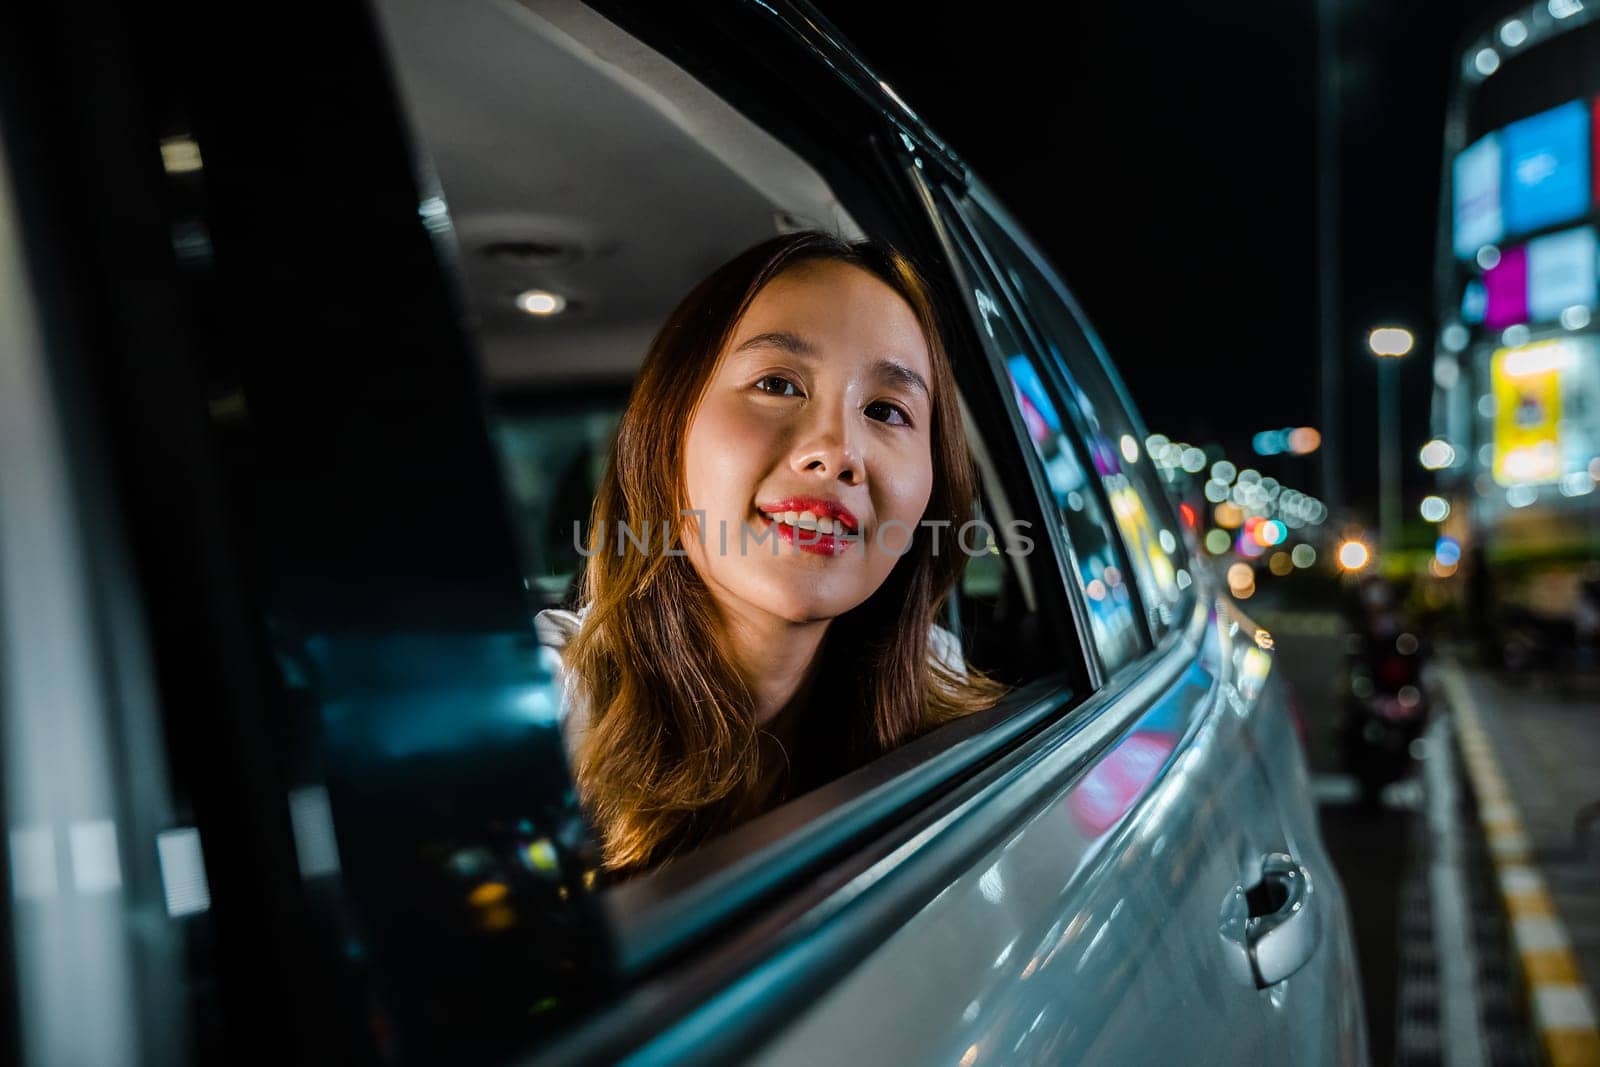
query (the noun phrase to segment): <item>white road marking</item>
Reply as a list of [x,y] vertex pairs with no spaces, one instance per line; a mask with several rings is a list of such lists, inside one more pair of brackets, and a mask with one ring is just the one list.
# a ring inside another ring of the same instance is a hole
[[1577,1029],[1596,1028],[1597,1022],[1594,1006],[1585,987],[1574,985],[1538,985],[1534,991],[1534,1008],[1541,1027],[1548,1030]]

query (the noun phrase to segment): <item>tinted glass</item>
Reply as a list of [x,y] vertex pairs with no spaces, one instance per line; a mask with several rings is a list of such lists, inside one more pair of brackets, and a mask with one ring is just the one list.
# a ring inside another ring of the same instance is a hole
[[1121,560],[1102,499],[1088,476],[1087,466],[1073,443],[1062,392],[1027,340],[1013,313],[986,278],[984,271],[963,248],[965,272],[983,323],[979,334],[1004,369],[1026,434],[1043,468],[1054,505],[1068,540],[1073,572],[1085,597],[1094,643],[1109,673],[1138,656],[1144,645]]
[[1072,416],[1082,428],[1096,474],[1102,482],[1136,579],[1142,605],[1151,633],[1158,639],[1182,620],[1194,596],[1181,529],[1158,470],[1145,453],[1140,426],[1058,281],[1006,228],[979,207],[967,212],[1036,326],[1054,364],[1065,372]]

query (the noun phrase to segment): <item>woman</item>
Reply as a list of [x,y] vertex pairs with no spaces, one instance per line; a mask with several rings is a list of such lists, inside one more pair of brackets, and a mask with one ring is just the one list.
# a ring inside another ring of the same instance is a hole
[[606,868],[625,873],[648,868],[903,743],[934,725],[994,704],[1001,687],[963,666],[957,641],[934,622],[966,559],[953,536],[974,510],[975,475],[958,412],[955,384],[926,288],[906,259],[881,245],[803,232],[769,240],[725,264],[690,293],[657,334],[631,392],[592,515],[581,612],[541,612],[539,633],[562,653],[567,713],[564,725],[581,799],[599,829]]

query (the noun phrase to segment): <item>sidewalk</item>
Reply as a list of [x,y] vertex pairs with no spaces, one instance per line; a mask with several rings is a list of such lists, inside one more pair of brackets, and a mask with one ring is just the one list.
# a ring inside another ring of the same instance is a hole
[[1593,695],[1563,696],[1548,684],[1508,678],[1445,658],[1441,663],[1441,682],[1454,715],[1483,830],[1496,865],[1534,1017],[1547,1058],[1554,1063],[1600,1063],[1600,1039],[1594,1027],[1600,980],[1600,818],[1590,823],[1581,839],[1574,819],[1586,808],[1600,804],[1600,700]]

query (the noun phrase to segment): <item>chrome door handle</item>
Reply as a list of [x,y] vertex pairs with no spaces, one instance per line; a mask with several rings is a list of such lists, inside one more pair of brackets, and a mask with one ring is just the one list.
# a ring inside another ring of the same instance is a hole
[[1259,882],[1249,887],[1236,883],[1223,902],[1219,932],[1227,948],[1230,969],[1241,979],[1263,989],[1282,981],[1307,964],[1317,947],[1320,931],[1313,880],[1307,870],[1286,853],[1269,853],[1262,862]]

